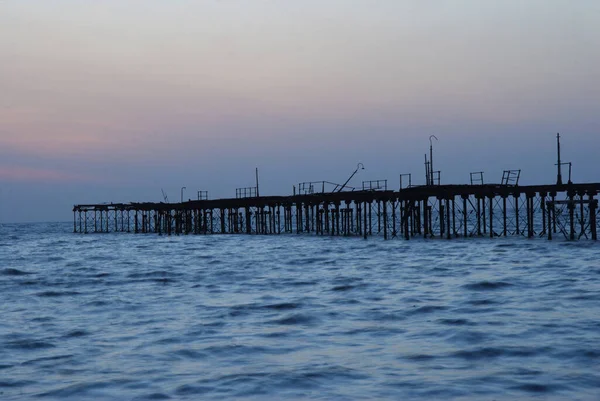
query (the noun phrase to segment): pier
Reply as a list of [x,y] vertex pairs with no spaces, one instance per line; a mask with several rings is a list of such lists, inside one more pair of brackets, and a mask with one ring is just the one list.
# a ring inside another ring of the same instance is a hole
[[596,240],[600,220],[597,212],[600,183],[571,184],[526,186],[482,184],[478,185],[433,185],[410,187],[395,191],[377,189],[299,194],[288,196],[254,196],[231,198],[210,200],[206,199],[175,203],[158,202],[75,205],[73,227],[75,233],[104,233],[115,232],[152,233],[161,235],[256,234],[268,235],[309,233],[315,235],[397,238],[436,238],[522,236],[530,238],[535,237]]
[[[172,235],[245,234],[249,235],[310,234],[321,236],[352,236],[365,238],[377,236],[387,239],[483,237],[502,237],[513,236],[555,238],[570,240],[588,239],[596,242],[600,218],[597,212],[600,183],[573,183],[571,179],[571,163],[562,163],[560,155],[560,135],[557,134],[557,178],[555,184],[519,186],[520,170],[505,170],[500,184],[484,184],[483,172],[472,172],[469,185],[441,185],[440,172],[433,169],[433,134],[430,138],[429,160],[425,154],[425,185],[413,186],[410,174],[401,174],[399,190],[389,190],[387,180],[362,181],[362,188],[347,187],[348,182],[365,166],[360,163],[343,185],[325,181],[299,183],[290,196],[260,196],[257,170],[255,187],[236,188],[236,198],[208,199],[207,191],[198,191],[198,200],[183,201],[183,186],[180,203],[162,202],[82,204],[73,207],[73,232],[78,233],[103,233],[118,232]],[[564,164],[569,166],[568,182],[564,183],[561,168]]]

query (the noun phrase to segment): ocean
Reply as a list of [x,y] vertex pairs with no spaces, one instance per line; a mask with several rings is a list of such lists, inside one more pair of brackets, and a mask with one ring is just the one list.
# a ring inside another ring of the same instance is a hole
[[0,400],[201,400],[226,399],[260,400],[303,399],[342,400],[379,399],[442,400],[600,400],[600,243],[590,241],[573,242],[515,237],[495,238],[388,240],[300,235],[262,236],[234,235],[192,236],[160,236],[153,234],[72,234],[72,223],[4,225],[0,226]]

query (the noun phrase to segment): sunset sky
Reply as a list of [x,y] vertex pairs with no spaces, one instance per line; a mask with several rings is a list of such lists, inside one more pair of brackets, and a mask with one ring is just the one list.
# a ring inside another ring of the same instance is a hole
[[162,201],[161,189],[165,189],[171,201],[179,201],[181,186],[186,186],[185,198],[196,198],[196,190],[208,190],[211,198],[235,196],[235,188],[253,185],[255,166],[261,171],[261,194],[286,195],[298,181],[345,181],[359,161],[366,167],[351,184],[360,185],[361,180],[384,179],[397,190],[399,173],[412,173],[414,183],[425,182],[423,161],[432,133],[440,140],[434,143],[434,169],[442,169],[442,183],[467,183],[471,171],[484,171],[487,182],[499,182],[504,169],[522,169],[522,184],[552,183],[555,179],[555,135],[559,131],[563,138],[563,161],[573,161],[574,182],[600,181],[600,3],[596,0],[563,1],[541,0],[466,1],[336,0],[106,0],[0,1],[0,222],[69,221],[73,204],[130,201]]

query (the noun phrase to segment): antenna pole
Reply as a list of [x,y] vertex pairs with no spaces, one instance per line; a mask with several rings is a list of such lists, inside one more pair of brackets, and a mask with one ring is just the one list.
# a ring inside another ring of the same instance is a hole
[[557,153],[558,157],[557,164],[558,168],[557,175],[557,185],[561,185],[563,184],[562,180],[561,169],[560,147],[560,135],[561,134],[557,133]]
[[427,156],[425,153],[425,162],[426,184],[427,186],[431,185],[429,166],[429,161],[427,160]]
[[256,197],[259,197],[259,180],[258,169],[257,167],[255,171],[256,173]]

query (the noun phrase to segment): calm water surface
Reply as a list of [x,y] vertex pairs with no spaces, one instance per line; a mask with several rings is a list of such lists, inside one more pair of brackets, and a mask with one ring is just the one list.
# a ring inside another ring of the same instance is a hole
[[0,231],[0,400],[86,400],[243,399],[405,399],[512,400],[517,399],[600,400],[600,244],[586,241],[572,243],[539,239],[396,240],[292,236],[192,236],[166,237],[126,234],[82,235],[70,233],[70,224],[1,225]]

